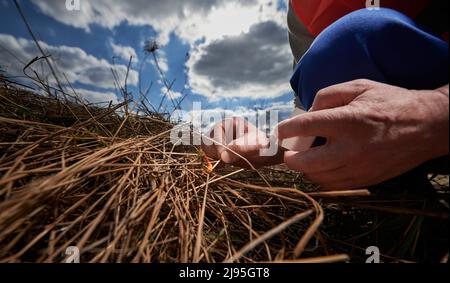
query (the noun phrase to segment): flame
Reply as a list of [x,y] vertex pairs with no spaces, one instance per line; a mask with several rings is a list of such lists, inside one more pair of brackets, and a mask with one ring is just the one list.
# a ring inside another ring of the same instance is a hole
[[212,173],[214,169],[214,168],[210,160],[206,154],[200,148],[199,153],[203,160],[207,173]]
[[209,159],[206,155],[203,155],[204,163],[205,161],[205,166],[207,170],[208,173],[212,173],[213,169],[214,169],[212,164]]

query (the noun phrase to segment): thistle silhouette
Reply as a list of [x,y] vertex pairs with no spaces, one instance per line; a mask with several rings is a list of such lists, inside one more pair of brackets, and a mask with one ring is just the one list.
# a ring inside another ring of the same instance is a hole
[[153,53],[157,51],[159,48],[159,46],[156,40],[147,40],[144,45],[144,51],[149,53]]

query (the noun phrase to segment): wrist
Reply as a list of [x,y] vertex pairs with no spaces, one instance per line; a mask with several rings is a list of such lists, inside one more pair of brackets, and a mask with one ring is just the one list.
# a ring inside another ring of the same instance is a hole
[[449,85],[447,85],[442,87],[438,89],[437,90],[437,91],[446,96],[449,97]]
[[425,110],[423,133],[423,137],[425,137],[426,143],[425,145],[427,149],[428,154],[426,161],[447,155],[449,154],[449,106],[448,85],[446,88],[442,88],[434,91],[420,91],[419,95],[421,96]]

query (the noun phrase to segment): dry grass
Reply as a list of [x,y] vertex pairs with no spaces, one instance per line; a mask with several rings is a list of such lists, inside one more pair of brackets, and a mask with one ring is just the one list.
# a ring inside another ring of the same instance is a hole
[[[81,250],[83,262],[248,262],[293,260],[305,255],[305,248],[323,221],[323,209],[312,197],[296,189],[267,188],[266,182],[259,177],[254,180],[260,185],[245,184],[232,178],[243,173],[241,169],[231,168],[209,172],[201,153],[196,147],[174,146],[169,142],[169,132],[173,125],[156,115],[152,116],[118,115],[116,109],[120,107],[96,108],[37,95],[10,87],[2,87],[0,94],[2,98],[0,124],[0,262],[59,262],[64,260],[66,247],[76,246]],[[275,171],[268,170],[263,178],[276,182]]]
[[[265,168],[258,171],[219,166],[215,161],[208,162],[199,149],[193,146],[175,146],[169,142],[169,133],[173,126],[160,114],[150,112],[143,104],[139,110],[141,116],[123,113],[124,103],[115,106],[99,107],[84,104],[79,101],[39,95],[19,89],[4,80],[0,93],[0,262],[63,262],[66,258],[65,252],[68,246],[76,246],[80,249],[82,262],[285,262],[292,263],[315,262],[364,261],[365,247],[376,244],[386,251],[382,254],[384,261],[405,262],[420,260],[423,253],[420,244],[424,231],[429,232],[424,220],[432,219],[442,227],[448,224],[448,211],[430,209],[430,199],[398,188],[389,188],[393,193],[383,189],[371,197],[368,190],[321,192],[313,185],[303,180],[302,175],[282,167]],[[448,200],[448,176],[443,184],[441,176],[436,191]],[[321,227],[326,210],[329,216]],[[382,237],[392,238],[386,243]]]
[[[196,146],[176,146],[170,143],[169,134],[174,125],[170,123],[160,114],[149,111],[145,104],[134,107],[140,115],[135,115],[125,103],[100,107],[83,103],[78,99],[39,95],[20,89],[3,79],[0,91],[0,262],[63,262],[67,257],[64,251],[73,245],[81,249],[81,262],[279,262],[296,263],[313,262],[364,261],[365,247],[376,244],[386,251],[382,254],[384,261],[405,262],[421,260],[423,252],[420,246],[424,231],[429,232],[424,220],[433,218],[443,228],[448,221],[448,211],[430,209],[430,199],[399,188],[391,188],[393,193],[384,189],[371,196],[368,190],[329,192],[317,192],[317,187],[304,180],[301,175],[282,166],[253,170],[217,166],[218,162],[208,160]],[[448,176],[445,183],[440,176],[437,192],[448,200]],[[321,225],[324,220],[324,210],[330,217]],[[382,237],[392,238],[386,243]]]
[[[328,192],[317,191],[317,187],[303,180],[302,175],[282,167],[265,168],[257,171],[217,166],[219,162],[208,161],[199,149],[193,146],[175,146],[169,142],[169,134],[173,125],[160,115],[139,108],[140,116],[122,112],[125,104],[97,107],[76,101],[34,94],[16,87],[4,80],[0,95],[0,262],[63,262],[66,258],[65,250],[71,245],[80,248],[82,262],[279,262],[296,263],[311,262],[364,261],[365,247],[376,244],[382,248],[384,261],[403,262],[420,260],[422,252],[420,245],[426,219],[434,219],[445,226],[448,220],[448,211],[429,210],[429,199],[409,193],[369,195],[367,190]],[[438,191],[448,200],[448,177],[446,184],[440,184]],[[392,233],[392,221],[396,229],[401,228],[397,236]],[[383,234],[394,239],[383,244]],[[329,215],[323,225],[325,210]]]

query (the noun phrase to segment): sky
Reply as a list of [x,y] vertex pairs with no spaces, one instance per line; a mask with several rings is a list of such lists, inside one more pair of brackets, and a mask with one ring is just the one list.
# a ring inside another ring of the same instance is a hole
[[[121,83],[125,81],[130,55],[133,59],[127,82],[127,90],[136,98],[151,85],[148,100],[156,109],[164,95],[168,93],[166,85],[172,85],[169,97],[177,104],[181,101],[180,108],[188,112],[192,110],[194,102],[201,102],[203,111],[241,116],[257,110],[275,109],[280,111],[281,120],[287,118],[293,110],[293,95],[289,83],[292,72],[293,58],[289,48],[286,18],[286,0],[84,0],[80,0],[80,10],[67,10],[65,0],[19,0],[24,12],[43,48],[54,64],[65,85],[72,85],[76,92],[91,103],[110,102],[116,103],[124,100],[115,86],[111,69],[115,70]],[[12,0],[0,0],[0,67],[8,76],[19,79],[23,76],[23,67],[34,58],[40,54],[25,27]],[[145,43],[155,41],[159,48],[155,54],[163,75],[157,69],[152,55],[144,52]],[[45,77],[50,77],[50,72],[41,61],[31,66]],[[173,104],[168,98],[164,102],[164,111],[173,112]]]

